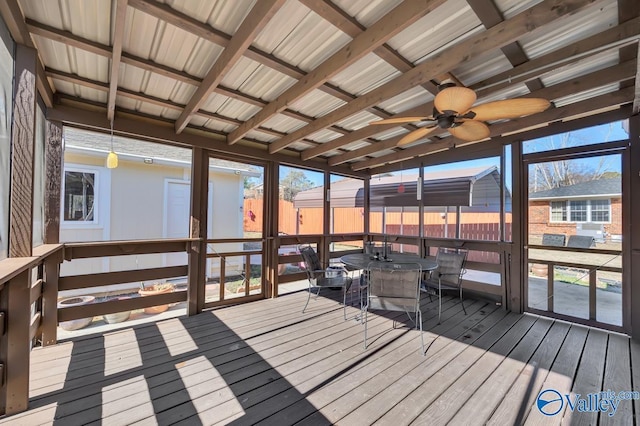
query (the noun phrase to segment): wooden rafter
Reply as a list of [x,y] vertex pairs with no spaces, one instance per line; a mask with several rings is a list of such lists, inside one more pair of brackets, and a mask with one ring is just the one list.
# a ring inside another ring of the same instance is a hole
[[270,153],[278,152],[295,142],[315,132],[354,114],[365,108],[397,95],[442,73],[468,62],[486,52],[501,47],[514,41],[526,34],[559,18],[576,13],[585,8],[594,6],[604,0],[577,0],[567,1],[557,0],[546,0],[482,33],[472,36],[426,60],[410,71],[354,100],[326,115],[321,117],[308,125],[271,144]]
[[[490,137],[496,137],[508,133],[516,132],[520,130],[537,126],[544,126],[551,122],[567,119],[571,117],[582,115],[591,111],[609,108],[615,108],[631,102],[633,98],[634,88],[630,88],[592,98],[560,108],[553,108],[538,114],[497,124],[490,127],[491,133]],[[441,140],[437,143],[420,145],[387,155],[355,163],[352,166],[352,170],[357,171],[378,167],[386,164],[393,163],[462,145],[470,144],[450,136]]]
[[[0,15],[6,24],[14,40],[18,43],[28,47],[35,48],[20,8],[16,0],[5,0],[0,3]],[[42,98],[47,107],[53,107],[53,92],[44,74],[44,67],[39,57],[36,64],[37,74],[36,84],[38,92]]]
[[[640,31],[640,18],[636,18],[620,25],[606,30],[565,47],[534,59],[478,83],[471,85],[470,88],[477,91],[479,97],[486,96],[518,83],[530,81],[542,74],[551,70],[576,61],[581,58],[598,51],[609,49],[619,43],[626,43],[636,39]],[[310,150],[305,150],[302,154],[302,159],[308,159],[339,148],[355,141],[360,140],[388,130],[391,126],[366,126],[349,134],[320,145]],[[433,107],[433,103],[429,102],[393,116],[393,118],[406,116],[429,115]],[[362,148],[366,154],[361,155],[345,154],[345,158],[353,159],[376,152],[368,149]],[[330,162],[340,161],[339,157],[331,157]]]
[[381,46],[389,39],[443,3],[445,0],[433,0],[426,2],[417,2],[410,0],[406,0],[366,30],[357,35],[353,40],[334,54],[306,76],[284,92],[245,123],[229,134],[228,139],[229,144],[235,143],[250,131],[284,109],[293,102],[319,87],[332,77],[356,62],[375,49]]
[[118,88],[118,83],[120,63],[124,33],[124,29],[127,7],[127,0],[117,0],[116,5],[116,9],[114,14],[115,18],[112,47],[109,88],[107,106],[107,116],[110,122],[114,119],[115,113],[115,108],[116,96]]
[[[549,87],[535,91],[522,97],[537,97],[552,100],[564,97],[575,93],[588,91],[604,85],[630,80],[635,75],[635,61],[628,61],[622,64],[617,65]],[[403,135],[375,144],[337,156],[332,157],[328,160],[330,165],[337,165],[378,152],[385,149],[392,149]],[[444,130],[440,129],[433,133],[434,135],[444,133]],[[432,141],[433,145],[438,143]]]
[[212,90],[217,86],[225,75],[236,63],[242,56],[254,39],[284,3],[285,0],[261,0],[255,4],[234,35],[227,46],[211,68],[196,91],[191,98],[180,116],[176,121],[175,129],[178,134],[184,129],[193,115],[207,99]]
[[636,59],[636,65],[635,88],[635,93],[633,105],[632,110],[633,115],[640,113],[640,41],[638,47],[638,53]]

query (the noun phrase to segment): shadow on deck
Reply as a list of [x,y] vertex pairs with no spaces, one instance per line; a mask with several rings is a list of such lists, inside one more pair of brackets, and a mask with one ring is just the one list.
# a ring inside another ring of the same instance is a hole
[[[377,421],[383,424],[487,424],[518,424],[528,421],[575,424],[608,421],[608,415],[595,412],[573,412],[564,404],[555,416],[545,417],[538,409],[535,401],[542,389],[554,389],[563,394],[572,392],[584,395],[602,390],[629,391],[638,385],[631,373],[640,353],[635,343],[620,335],[540,317],[508,313],[490,303],[478,300],[465,300],[468,315],[464,315],[458,298],[444,300],[442,324],[437,325],[437,301],[423,300],[426,357],[421,355],[418,331],[407,328],[392,329],[392,319],[403,320],[407,316],[370,314],[370,348],[363,350],[363,327],[353,320],[344,321],[337,291],[312,301],[306,314],[300,312],[307,294],[300,292],[274,299],[219,309],[188,318],[176,318],[94,336],[88,336],[32,352],[30,410],[0,421],[7,424],[176,424],[370,424]],[[612,419],[623,424],[632,424],[639,400],[621,401]],[[354,317],[359,311],[350,306],[349,313]]]

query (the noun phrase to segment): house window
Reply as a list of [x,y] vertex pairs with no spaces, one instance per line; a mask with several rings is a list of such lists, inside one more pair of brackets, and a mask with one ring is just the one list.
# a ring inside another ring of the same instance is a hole
[[551,204],[551,222],[562,222],[567,221],[567,205],[566,201],[552,201]]
[[570,206],[570,214],[571,222],[587,222],[588,212],[587,200],[581,200],[579,201],[571,201]]
[[96,223],[95,205],[96,193],[95,193],[97,173],[93,172],[69,170],[65,170],[64,180],[63,217],[63,221],[81,223]]
[[611,204],[609,199],[598,199],[596,200],[582,200],[560,201],[551,201],[550,206],[551,213],[550,216],[550,222],[592,222],[609,223],[611,220]]
[[591,200],[591,222],[610,222],[610,200]]

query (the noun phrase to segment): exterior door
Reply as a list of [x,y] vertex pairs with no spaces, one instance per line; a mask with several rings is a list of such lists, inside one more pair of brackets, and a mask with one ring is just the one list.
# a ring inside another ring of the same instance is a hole
[[[167,180],[165,184],[165,213],[163,229],[163,238],[185,238],[189,237],[190,190],[190,181]],[[180,253],[167,253],[165,256],[165,266],[171,266],[186,265],[188,262],[187,253],[182,252]]]

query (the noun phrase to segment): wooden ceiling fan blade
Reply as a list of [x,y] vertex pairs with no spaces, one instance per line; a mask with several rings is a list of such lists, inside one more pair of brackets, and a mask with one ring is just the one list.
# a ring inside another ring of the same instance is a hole
[[465,141],[475,141],[483,139],[489,137],[490,133],[489,127],[484,123],[480,121],[473,120],[463,121],[460,125],[450,128],[449,132],[454,136]]
[[547,109],[550,105],[549,100],[538,98],[517,98],[486,103],[472,108],[471,111],[475,113],[474,120],[485,121],[504,119],[517,118],[541,112]]
[[476,93],[472,90],[465,87],[459,87],[449,87],[442,90],[437,94],[434,100],[434,106],[439,112],[452,111],[459,113],[468,111],[476,100]]
[[407,134],[397,143],[397,146],[402,146],[413,142],[425,136],[430,133],[438,127],[434,126],[432,127],[423,127]]
[[416,122],[431,118],[429,117],[424,117],[410,116],[408,117],[401,117],[386,119],[371,122],[368,124],[373,125],[396,124]]

